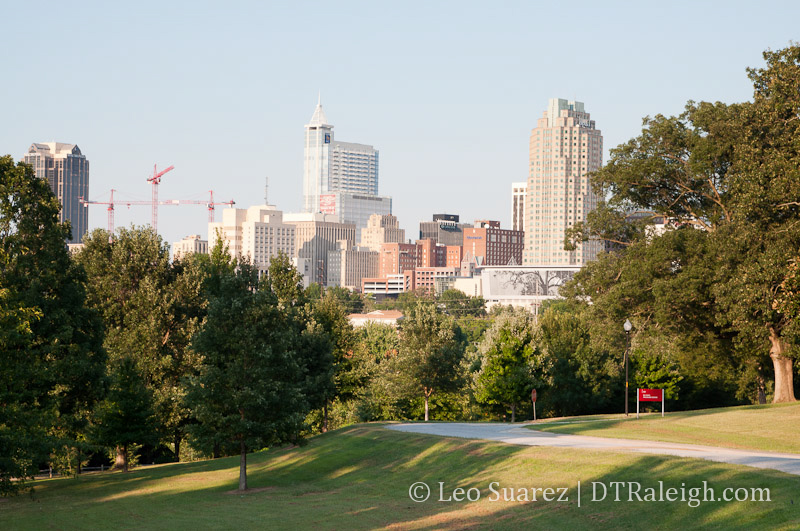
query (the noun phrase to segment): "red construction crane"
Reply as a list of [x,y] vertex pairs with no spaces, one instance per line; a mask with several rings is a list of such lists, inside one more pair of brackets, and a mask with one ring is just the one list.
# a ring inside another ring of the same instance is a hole
[[[85,200],[82,196],[78,199],[86,208],[90,204],[103,204],[108,205],[107,210],[108,215],[107,224],[107,229],[109,233],[109,241],[114,233],[115,228],[114,213],[115,211],[114,204],[121,204],[129,207],[133,205],[141,206],[150,205],[154,205],[154,208],[157,208],[158,204],[154,204],[150,201],[119,200],[115,202],[114,197],[114,192],[117,190],[111,189],[110,198],[110,202]],[[172,202],[160,202],[160,204],[175,204]]]
[[215,205],[224,205],[233,206],[236,202],[232,200],[223,202],[214,202],[213,194],[213,190],[209,191],[210,197],[209,201],[197,200],[165,200],[154,203],[151,201],[127,200],[117,200],[115,203],[114,194],[115,190],[112,188],[109,202],[87,200],[82,197],[78,199],[87,209],[89,204],[101,204],[108,205],[107,210],[108,216],[107,227],[110,241],[115,229],[115,204],[129,206],[141,206],[152,205],[155,210],[160,205],[169,205],[176,206],[182,204],[201,204],[207,206],[209,218],[209,222],[214,222]]
[[181,204],[203,204],[207,206],[208,212],[208,221],[213,223],[215,212],[215,205],[227,205],[231,208],[236,202],[232,200],[224,202],[214,202],[213,190],[209,190],[210,196],[209,201],[197,200],[167,200],[162,202],[162,204],[172,204],[176,205]]
[[89,204],[103,204],[108,205],[107,210],[107,228],[109,235],[109,243],[111,242],[114,230],[114,189],[111,190],[110,202],[94,201],[88,200],[82,197],[83,196],[79,197],[79,202],[86,208],[88,208]]
[[157,227],[158,207],[159,203],[158,198],[158,186],[160,183],[162,176],[168,172],[174,169],[174,166],[170,166],[160,172],[157,171],[157,165],[154,165],[154,169],[152,177],[148,177],[147,181],[152,183],[152,228],[157,235]]

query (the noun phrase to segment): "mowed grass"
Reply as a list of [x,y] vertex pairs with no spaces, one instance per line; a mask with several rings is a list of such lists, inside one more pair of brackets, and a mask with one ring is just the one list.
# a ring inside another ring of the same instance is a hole
[[[35,482],[35,495],[0,501],[0,529],[388,529],[642,529],[682,529],[703,526],[730,529],[800,529],[800,478],[778,472],[690,459],[609,452],[511,446],[498,443],[403,433],[363,424],[315,437],[304,447],[272,450],[249,455],[250,492],[237,494],[238,457],[141,469],[125,474],[115,472]],[[628,502],[626,490],[616,503],[611,482],[639,482],[645,487],[698,487],[705,481],[720,497],[724,488],[769,488],[771,502],[710,502],[691,508],[687,501],[661,502]],[[514,488],[514,498],[521,498],[518,489],[566,487],[568,500],[545,502],[539,490],[536,502],[494,500],[488,485],[498,481],[497,489]],[[480,489],[479,501],[438,501],[440,481],[447,496],[457,487]],[[433,490],[430,500],[417,504],[409,499],[409,486],[423,480]],[[609,496],[603,501],[592,501],[591,482],[609,484]],[[583,488],[579,508],[576,489],[579,480]]]
[[618,438],[639,439],[779,452],[800,453],[800,403],[786,404],[758,405],[679,412],[669,412],[662,418],[660,413],[649,413],[636,420],[635,411],[627,418],[622,415],[604,415],[556,419],[541,421],[527,427],[537,430],[556,433]]

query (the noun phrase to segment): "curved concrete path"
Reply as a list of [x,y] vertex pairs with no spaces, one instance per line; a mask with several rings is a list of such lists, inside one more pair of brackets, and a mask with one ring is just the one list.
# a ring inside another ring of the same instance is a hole
[[687,444],[640,440],[608,438],[550,433],[532,430],[518,425],[498,423],[404,423],[386,426],[393,430],[442,436],[491,440],[517,445],[626,451],[697,458],[726,463],[737,464],[759,468],[774,469],[791,474],[800,475],[800,454],[778,453],[744,450]]

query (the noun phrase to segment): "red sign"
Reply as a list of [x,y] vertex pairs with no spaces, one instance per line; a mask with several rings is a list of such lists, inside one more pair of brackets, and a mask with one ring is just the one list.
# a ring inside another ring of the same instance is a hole
[[327,214],[336,214],[336,194],[326,194],[324,195],[320,195],[320,212]]
[[531,393],[531,401],[535,403],[537,399],[537,393],[536,389],[533,389]]
[[639,389],[639,401],[647,401],[662,402],[663,398],[663,389]]

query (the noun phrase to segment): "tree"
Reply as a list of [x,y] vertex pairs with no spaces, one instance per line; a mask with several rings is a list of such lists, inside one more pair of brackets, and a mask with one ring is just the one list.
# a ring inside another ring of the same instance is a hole
[[425,421],[429,421],[429,400],[435,391],[454,391],[460,388],[463,383],[463,376],[461,366],[464,350],[463,341],[453,320],[437,311],[433,304],[420,301],[411,310],[401,326],[399,354],[391,360],[391,378],[401,391],[410,394],[422,395],[425,409],[424,414]]
[[569,305],[565,308],[551,307],[541,315],[535,340],[544,374],[544,384],[538,400],[544,413],[559,416],[595,413],[620,410],[613,406],[613,399],[622,391],[624,382],[621,351],[613,351],[619,355],[611,355],[601,348],[592,346],[587,324],[591,319],[585,312],[585,307]]
[[523,309],[514,309],[500,315],[486,333],[478,349],[482,357],[482,365],[476,379],[476,396],[479,402],[506,405],[511,408],[511,423],[515,422],[517,406],[529,399],[532,389],[537,386],[536,366],[537,362],[534,344],[534,335],[536,330],[534,316]]
[[71,260],[65,244],[70,235],[70,226],[58,222],[59,205],[46,180],[37,178],[29,166],[22,163],[16,165],[10,156],[0,157],[0,294],[0,317],[7,325],[0,334],[0,372],[3,384],[0,389],[0,447],[4,447],[0,461],[1,486],[16,490],[21,483],[12,485],[4,480],[12,477],[25,478],[36,465],[49,460],[53,451],[72,454],[71,462],[80,467],[81,434],[85,432],[90,412],[106,388],[103,376],[105,353],[102,347],[103,329],[97,313],[87,307],[83,283],[84,271]]
[[111,242],[106,231],[96,230],[85,239],[85,248],[75,257],[87,270],[90,301],[102,314],[108,331],[105,342],[112,367],[128,356],[133,359],[152,397],[159,436],[173,443],[175,459],[179,461],[181,443],[185,436],[186,425],[191,421],[191,413],[183,404],[186,378],[197,373],[200,359],[189,347],[191,339],[204,317],[205,303],[201,290],[205,272],[202,257],[193,255],[184,260],[170,264],[168,246],[149,228],[118,228],[117,236]]
[[793,363],[799,353],[794,345],[795,315],[780,311],[784,306],[775,303],[781,292],[781,287],[792,274],[790,266],[800,247],[800,171],[800,151],[796,142],[800,135],[800,94],[797,89],[800,84],[800,46],[794,45],[781,50],[764,52],[765,68],[749,69],[748,73],[755,89],[753,102],[740,107],[730,187],[735,217],[723,236],[731,239],[731,245],[719,244],[724,251],[717,296],[726,312],[721,321],[730,325],[744,337],[742,343],[754,346],[765,345],[773,366],[775,379],[773,402],[794,402]]
[[314,386],[317,391],[322,393],[323,407],[323,420],[322,431],[326,432],[328,428],[328,405],[330,401],[337,397],[345,399],[354,398],[356,391],[356,382],[351,380],[351,361],[355,343],[355,336],[353,328],[348,318],[348,312],[342,305],[341,299],[333,292],[326,290],[324,295],[313,307],[312,315],[315,322],[320,325],[321,329],[326,335],[330,343],[329,350],[331,357],[323,360],[324,365],[314,372],[322,377]]
[[204,358],[200,375],[192,380],[187,399],[200,424],[191,427],[194,437],[212,444],[233,443],[238,447],[240,458],[239,490],[247,490],[247,451],[290,441],[296,442],[308,406],[306,401],[303,356],[298,351],[302,344],[297,335],[292,313],[284,311],[289,300],[282,302],[276,293],[259,285],[256,270],[245,260],[234,263],[224,252],[212,257],[207,283],[208,313],[206,322],[194,339],[193,348]]
[[151,396],[146,388],[133,360],[129,358],[123,358],[119,363],[107,396],[99,405],[96,415],[96,424],[94,430],[94,439],[101,444],[119,448],[123,460],[119,465],[123,472],[128,472],[130,459],[129,450],[132,445],[154,442],[156,429]]
[[457,318],[466,317],[482,317],[486,316],[485,301],[482,296],[469,296],[459,290],[451,289],[447,289],[439,296],[438,301],[443,307],[444,312]]
[[[646,211],[701,230],[711,274],[704,279],[707,310],[718,330],[732,334],[744,366],[763,366],[763,361],[771,359],[775,378],[774,402],[794,401],[793,360],[798,356],[792,342],[793,316],[783,313],[775,302],[800,242],[800,175],[800,152],[796,144],[800,129],[797,111],[800,106],[800,46],[794,45],[782,50],[765,52],[766,68],[748,70],[755,89],[753,102],[731,105],[690,102],[679,117],[647,119],[641,135],[612,151],[612,161],[592,177],[595,190],[602,197],[610,196],[602,216],[591,217],[572,231],[570,238],[602,237],[612,241],[612,235],[619,234],[620,220],[630,210]],[[634,231],[618,242],[624,247],[648,238],[647,231]]]

